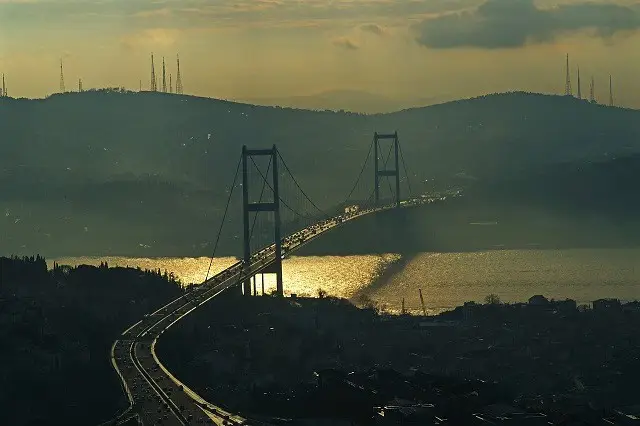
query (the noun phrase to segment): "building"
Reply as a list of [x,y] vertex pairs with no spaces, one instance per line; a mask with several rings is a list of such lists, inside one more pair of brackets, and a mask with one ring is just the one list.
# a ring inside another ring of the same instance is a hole
[[619,299],[598,299],[592,303],[594,312],[612,312],[621,311],[622,307],[621,303]]
[[535,295],[531,297],[530,297],[528,301],[528,304],[532,306],[545,306],[549,305],[549,300],[545,297],[542,295]]

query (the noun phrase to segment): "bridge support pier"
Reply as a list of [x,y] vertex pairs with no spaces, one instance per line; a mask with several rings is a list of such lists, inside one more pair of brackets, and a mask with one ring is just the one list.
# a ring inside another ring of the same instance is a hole
[[[244,244],[243,257],[245,268],[250,268],[251,264],[251,250],[250,246],[251,230],[249,224],[249,212],[256,212],[257,215],[261,212],[274,212],[274,230],[275,260],[273,264],[262,272],[276,274],[276,291],[278,296],[283,296],[282,265],[282,260],[280,210],[280,201],[278,179],[278,153],[275,143],[271,149],[249,150],[244,144],[242,150],[243,197],[243,228]],[[255,156],[271,156],[272,168],[272,176],[273,202],[268,202],[250,203],[249,198],[248,165],[248,161]],[[251,278],[248,278],[243,284],[243,293],[246,297],[251,295]],[[255,274],[254,277],[254,294],[256,294],[255,285]],[[263,294],[264,292],[264,277],[263,279]]]
[[[399,157],[399,141],[397,131],[392,134],[382,134],[375,132],[374,135],[374,162],[375,166],[374,175],[375,203],[379,204],[380,197],[379,190],[379,182],[381,176],[395,176],[395,197],[396,207],[400,207],[400,180]],[[380,147],[379,144],[379,140],[389,139],[393,140],[394,148],[394,155],[395,159],[394,169],[386,169],[386,159],[384,163],[385,169],[380,171],[379,158]]]

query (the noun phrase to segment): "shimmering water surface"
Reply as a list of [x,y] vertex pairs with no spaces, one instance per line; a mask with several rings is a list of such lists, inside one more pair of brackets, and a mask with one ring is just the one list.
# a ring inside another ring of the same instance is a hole
[[[352,297],[375,282],[391,264],[400,260],[401,256],[393,254],[352,256],[293,257],[287,258],[283,263],[283,278],[286,294],[294,293],[303,296],[317,295],[320,288],[329,294],[348,298]],[[203,282],[211,265],[209,277],[236,262],[236,258],[215,258],[212,263],[209,258],[136,258],[114,257],[73,257],[53,259],[49,262],[51,267],[54,262],[74,266],[82,264],[97,265],[106,260],[110,266],[126,266],[174,272],[183,284]],[[275,275],[264,275],[265,293],[275,290]],[[262,293],[261,275],[257,280],[257,290]]]
[[[421,311],[418,290],[422,289],[428,313],[434,313],[460,305],[469,300],[482,301],[487,294],[495,293],[504,301],[525,301],[534,294],[542,294],[551,298],[572,298],[583,304],[602,297],[614,297],[626,300],[640,299],[640,249],[574,249],[570,250],[500,250],[464,253],[423,253],[401,256],[396,254],[353,256],[291,257],[283,263],[283,275],[286,293],[296,293],[300,295],[316,295],[319,289],[325,290],[328,294],[360,300],[365,295],[395,312],[399,309],[404,298],[407,309],[414,312]],[[111,266],[138,266],[142,268],[167,270],[175,273],[183,283],[200,282],[205,278],[210,262],[209,258],[162,258],[146,259],[110,257],[62,258],[49,261],[68,265],[89,264],[96,265],[105,260]],[[213,261],[209,276],[235,262],[235,258],[218,258]],[[271,292],[275,285],[274,277],[265,275],[265,292]],[[261,294],[262,286],[258,277],[257,288]]]

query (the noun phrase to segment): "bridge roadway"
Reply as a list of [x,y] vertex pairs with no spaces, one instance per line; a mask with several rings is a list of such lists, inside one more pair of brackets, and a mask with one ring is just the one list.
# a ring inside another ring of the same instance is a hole
[[[134,416],[142,425],[192,425],[207,424],[230,425],[248,424],[259,425],[257,421],[250,422],[242,417],[229,413],[203,399],[172,375],[164,366],[155,354],[155,343],[164,331],[202,304],[229,288],[240,284],[250,277],[265,269],[275,261],[275,245],[273,244],[252,255],[249,268],[243,268],[243,261],[238,262],[152,313],[146,314],[144,318],[123,332],[118,340],[114,342],[111,352],[112,363],[121,380],[131,406],[112,423],[117,424]],[[339,215],[317,223],[282,239],[283,258],[325,232],[347,222],[366,215],[393,208],[393,204]],[[424,197],[401,202],[401,207],[411,207],[435,201],[435,199]]]

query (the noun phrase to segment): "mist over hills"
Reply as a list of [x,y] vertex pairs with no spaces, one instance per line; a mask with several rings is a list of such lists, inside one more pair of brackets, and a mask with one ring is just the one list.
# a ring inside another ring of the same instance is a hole
[[[385,114],[368,115],[339,112],[320,112],[243,104],[206,98],[158,93],[120,93],[111,90],[56,95],[40,100],[0,98],[0,206],[2,210],[0,251],[12,253],[41,253],[47,256],[105,254],[155,256],[208,254],[243,144],[253,147],[268,147],[275,143],[303,187],[323,209],[343,201],[364,160],[374,131],[391,132],[398,129],[414,192],[513,179],[550,164],[584,163],[639,153],[640,115],[639,111],[595,105],[572,98],[524,93],[499,94]],[[239,221],[221,240],[223,252],[239,253]],[[230,207],[232,212],[240,211],[239,199]]]
[[426,97],[417,99],[413,98],[392,97],[356,90],[332,90],[314,94],[284,97],[268,97],[243,99],[242,101],[258,105],[277,106],[317,110],[349,111],[370,114],[393,112],[411,107],[428,105],[443,101],[443,97]]
[[552,207],[554,212],[574,217],[581,216],[599,216],[614,215],[619,220],[628,220],[640,223],[640,196],[638,192],[638,182],[640,178],[640,154],[618,157],[613,156],[593,162],[554,164],[511,179],[496,179],[483,182],[468,192],[467,197],[490,202],[498,202],[508,200],[512,203],[535,208]]
[[457,197],[422,208],[387,211],[355,221],[339,232],[333,232],[302,249],[300,254],[311,255],[361,254],[396,252],[405,254],[405,259],[418,252],[459,252],[497,249],[532,249],[623,248],[640,247],[640,196],[637,190],[637,183],[640,179],[640,154],[585,163],[567,163],[548,165],[517,176],[506,176],[500,179],[477,181],[468,186],[463,197]]

